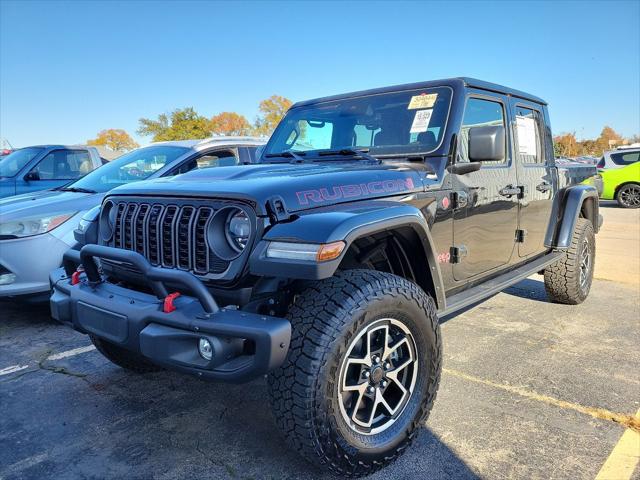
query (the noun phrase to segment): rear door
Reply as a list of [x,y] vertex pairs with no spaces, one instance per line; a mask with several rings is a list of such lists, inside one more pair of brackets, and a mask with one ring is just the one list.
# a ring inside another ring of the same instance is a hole
[[517,235],[519,257],[526,257],[538,254],[545,250],[544,239],[551,213],[553,191],[550,165],[553,160],[552,154],[548,149],[550,132],[546,127],[542,105],[515,98],[511,98],[511,103],[514,149],[518,186],[521,190],[519,208],[519,225]]
[[483,162],[480,170],[462,175],[452,175],[452,187],[458,198],[454,216],[454,246],[459,254],[459,260],[453,264],[453,276],[456,281],[462,281],[499,270],[510,262],[514,249],[518,217],[518,200],[516,195],[505,195],[505,189],[514,189],[517,182],[514,162],[512,161],[510,136],[507,122],[509,102],[507,97],[499,94],[473,94],[467,98],[462,126],[460,132],[457,162],[468,162],[468,147],[469,129],[476,127],[494,125],[501,125],[505,126],[506,140],[505,158],[499,162]]

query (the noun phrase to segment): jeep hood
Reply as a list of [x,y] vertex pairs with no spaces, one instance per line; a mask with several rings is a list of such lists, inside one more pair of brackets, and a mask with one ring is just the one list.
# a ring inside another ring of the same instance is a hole
[[266,205],[271,199],[280,198],[284,203],[288,212],[294,212],[312,208],[359,200],[390,197],[424,191],[425,183],[434,183],[436,179],[428,179],[428,168],[421,163],[396,163],[374,164],[364,161],[349,162],[327,161],[322,163],[282,164],[265,164],[215,168],[198,170],[174,177],[156,179],[119,187],[111,191],[109,195],[169,196],[236,199],[253,203],[259,215],[267,214]]

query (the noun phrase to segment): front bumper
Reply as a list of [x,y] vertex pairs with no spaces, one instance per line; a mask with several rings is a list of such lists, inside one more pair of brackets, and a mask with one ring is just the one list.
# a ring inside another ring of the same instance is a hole
[[[80,251],[81,259],[85,272],[74,286],[63,267],[51,273],[53,292],[50,302],[52,317],[82,333],[91,334],[146,357],[155,363],[169,369],[192,374],[204,379],[237,382],[248,381],[281,365],[287,355],[291,334],[291,325],[286,319],[226,308],[220,308],[201,282],[188,272],[154,267],[142,256],[134,252],[89,244]],[[134,291],[104,281],[95,263],[95,257],[127,262],[136,266],[148,281],[156,295]],[[167,286],[191,294],[179,296],[174,302],[176,310],[165,314],[164,299],[167,295]],[[204,360],[197,351],[200,338],[209,339],[214,351],[212,360]]]

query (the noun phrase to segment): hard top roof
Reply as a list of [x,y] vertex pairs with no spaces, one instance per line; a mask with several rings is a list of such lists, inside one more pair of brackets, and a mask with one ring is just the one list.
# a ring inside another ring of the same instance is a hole
[[462,87],[470,87],[500,93],[546,105],[546,101],[540,98],[521,91],[504,86],[468,77],[459,77],[398,85],[354,92],[332,96],[297,102],[292,108],[319,103],[362,96],[388,93],[406,90],[414,90],[424,88],[430,88],[439,86]]

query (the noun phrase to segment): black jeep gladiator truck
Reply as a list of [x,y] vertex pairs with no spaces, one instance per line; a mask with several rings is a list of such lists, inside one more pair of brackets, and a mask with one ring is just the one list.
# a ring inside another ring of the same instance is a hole
[[597,189],[588,183],[595,170],[558,170],[554,164],[552,138],[546,102],[527,93],[469,78],[456,78],[365,91],[297,103],[286,114],[263,150],[260,164],[199,170],[179,176],[115,188],[105,199],[94,222],[86,222],[79,235],[85,246],[66,255],[64,268],[52,273],[52,317],[89,336],[99,351],[116,365],[141,373],[167,368],[209,380],[244,382],[266,374],[271,405],[277,422],[291,446],[307,458],[344,476],[364,476],[390,463],[406,449],[429,414],[437,392],[442,366],[442,339],[438,320],[477,303],[530,275],[541,272],[550,301],[579,305],[589,294],[594,269],[596,233],[601,223]]

